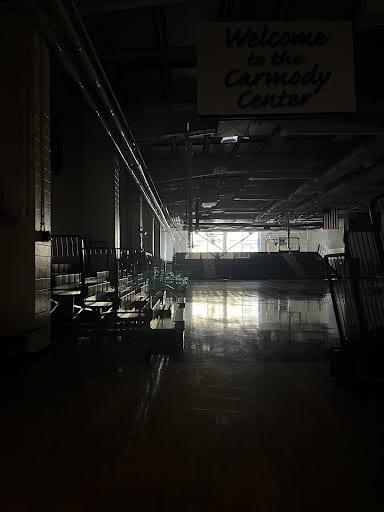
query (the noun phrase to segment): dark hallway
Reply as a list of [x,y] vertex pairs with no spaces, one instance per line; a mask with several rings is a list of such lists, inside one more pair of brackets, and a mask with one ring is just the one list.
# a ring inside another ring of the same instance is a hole
[[180,511],[269,512],[379,511],[384,509],[384,120],[384,67],[379,64],[384,41],[384,0],[0,0],[0,322],[0,512]]

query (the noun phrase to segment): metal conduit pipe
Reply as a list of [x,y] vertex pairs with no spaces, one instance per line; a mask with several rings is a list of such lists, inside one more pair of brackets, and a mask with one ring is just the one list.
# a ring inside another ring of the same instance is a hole
[[[223,223],[221,224],[209,222],[200,222],[200,228],[203,233],[205,228],[208,231],[215,230],[219,231],[223,229],[223,227],[228,228],[233,228],[234,230],[245,229],[251,229],[254,231],[261,231],[267,234],[272,234],[270,233],[285,231],[286,227],[275,224],[276,225],[266,224],[258,224],[242,222],[240,223]],[[309,230],[321,228],[323,224],[321,220],[308,223],[303,223],[291,224],[290,228],[291,232],[299,230]]]
[[[94,60],[95,61],[114,102],[120,115],[126,130],[129,134],[136,152],[145,171],[147,171],[147,166],[140,150],[139,146],[135,144],[133,133],[122,110],[111,85],[100,60],[87,31],[80,14],[74,2],[72,2],[71,5],[73,13],[76,19],[77,24],[85,40],[88,44],[88,48],[91,53]],[[157,191],[156,186],[152,178],[151,174],[148,174],[148,178],[158,201],[162,206],[162,202],[159,194]],[[163,209],[167,212],[166,208]],[[174,226],[176,230],[178,228]]]
[[[134,149],[130,148],[134,153],[135,149],[139,154],[141,164],[146,168],[145,162],[138,146],[136,145],[132,131],[129,126],[106,74],[91,40],[86,29],[79,13],[73,1],[72,4],[72,9],[82,33],[88,45],[88,50],[90,50],[107,86],[108,90],[123,121],[125,126],[125,130],[129,133]],[[96,83],[100,93],[103,97],[104,101],[108,104],[110,110],[114,110],[113,109],[107,96],[104,89],[99,82],[97,73],[87,53],[82,53],[83,49],[81,39],[72,23],[62,2],[55,0],[57,11],[64,22],[69,34],[71,35],[71,40],[72,44],[75,44],[75,49],[83,56],[94,82]],[[133,153],[133,157],[136,161],[137,156]]]
[[[132,140],[134,140],[134,137],[123,111],[122,110],[107,76],[105,72],[99,57],[95,49],[87,31],[84,24],[80,14],[74,2],[71,3],[71,4],[74,15],[84,37],[88,44],[88,46],[96,63],[111,94],[112,98],[115,103],[128,132]],[[139,146],[135,146],[135,149],[139,156],[143,166],[146,170],[147,167],[141,152]]]
[[[111,95],[113,99],[125,126],[133,142],[134,149],[138,154],[145,171],[148,169],[139,147],[134,141],[134,137],[126,118],[121,108],[106,74],[96,51],[88,34],[76,5],[72,1],[72,9],[78,24],[93,56],[94,59],[97,64]],[[162,211],[164,210],[169,219],[170,217],[168,210],[163,204],[152,177],[148,172],[148,178],[150,182],[151,189],[155,194],[158,201],[161,205]],[[179,232],[180,236],[184,239],[185,238],[181,233],[179,229],[171,219],[171,223],[174,229]]]
[[[91,108],[97,115],[102,125],[122,157],[128,168],[131,172],[133,178],[148,202],[150,203],[150,200],[137,177],[132,171],[131,167],[125,156],[121,151],[118,145],[114,139],[110,130],[106,122],[100,113],[90,93],[84,85],[75,65],[70,57],[66,53],[64,47],[58,43],[57,31],[57,27],[51,27],[47,32],[47,36],[49,41],[56,49],[62,62],[73,80],[79,87],[84,98]],[[38,15],[43,27],[48,27],[46,18],[39,11]],[[156,211],[153,212],[157,215]]]
[[[135,153],[132,144],[137,145],[132,141],[131,143],[127,138],[124,129],[103,86],[99,79],[98,75],[88,54],[85,50],[81,40],[63,4],[62,0],[54,0],[53,4],[57,15],[64,29],[66,36],[75,50],[80,61],[91,81],[96,91],[111,117],[124,141],[127,148],[138,169],[151,198],[153,203],[162,217],[164,222],[168,225],[168,222],[164,215],[163,210],[155,195],[144,171],[141,163]],[[94,47],[89,39],[89,43],[92,48]],[[116,99],[117,107],[118,104]]]
[[[160,223],[171,236],[173,239],[173,233],[169,224],[161,208],[149,186],[148,181],[145,180],[147,187],[143,186],[126,157],[119,144],[114,137],[108,124],[101,114],[92,96],[84,84],[77,67],[73,60],[70,56],[68,51],[65,51],[65,46],[61,41],[62,37],[58,32],[58,27],[50,24],[47,17],[35,0],[31,0],[30,2],[35,10],[38,20],[48,40],[58,53],[59,57],[72,79],[80,88],[82,94],[92,110],[95,112],[101,123],[127,167],[131,175],[151,209],[154,213]],[[133,150],[125,137],[126,144],[131,154]],[[113,109],[109,109],[109,113],[113,113]],[[152,201],[151,195],[156,200]],[[116,120],[113,114],[112,119]],[[124,130],[120,130],[121,135]],[[136,157],[134,162],[138,162]],[[140,169],[142,173],[141,164]]]

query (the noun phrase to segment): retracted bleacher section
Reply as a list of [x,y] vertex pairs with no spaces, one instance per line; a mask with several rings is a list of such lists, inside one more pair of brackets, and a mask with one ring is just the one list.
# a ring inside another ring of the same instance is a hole
[[176,267],[179,273],[187,277],[191,280],[200,280],[204,279],[204,268],[202,260],[184,260],[179,257],[176,261]]
[[344,236],[345,254],[330,254],[325,256],[326,267],[335,314],[339,332],[340,346],[332,352],[332,372],[335,377],[341,379],[372,378],[384,378],[384,260],[383,256],[384,226],[383,220],[384,204],[383,196],[379,196],[372,199],[370,216],[361,214],[351,218]]
[[322,256],[317,252],[295,252],[294,255],[297,260],[302,267],[309,278],[314,279],[326,279],[326,274],[324,264],[324,260]]
[[222,259],[215,261],[218,278],[225,278],[233,280],[254,280],[277,279],[286,280],[294,279],[295,275],[284,259],[278,253],[274,254],[267,254],[262,253],[258,254],[252,254],[250,258],[245,259],[229,260]]
[[374,234],[377,251],[380,262],[381,268],[384,272],[384,194],[379,194],[381,195],[376,196],[371,200],[370,209],[370,215],[372,224],[374,228]]
[[[176,254],[175,265],[177,272],[188,277],[191,280],[213,280],[217,279],[240,280],[266,280],[270,279],[283,280],[291,280],[299,278],[314,279],[324,279],[325,275],[323,262],[323,258],[317,253],[303,253],[295,252],[290,254],[296,264],[296,267],[292,265],[287,257],[287,253],[250,253],[246,256],[232,259],[227,258],[195,259],[190,259],[186,258],[184,253]],[[301,274],[296,271],[297,265],[302,270]],[[209,261],[210,267],[206,266]]]
[[82,309],[80,298],[84,295],[84,282],[85,277],[84,270],[85,267],[84,262],[85,252],[84,239],[76,235],[65,235],[61,236],[52,236],[52,265],[51,280],[52,298],[51,300],[54,305],[51,311],[52,314],[75,317],[78,312]]
[[134,328],[158,330],[173,329],[183,330],[184,322],[181,318],[183,314],[186,279],[165,271],[160,262],[155,262],[150,254],[136,250],[110,248],[107,244],[99,242],[91,243],[81,236],[75,235],[62,235],[52,237],[52,325],[64,328],[88,324],[96,326],[108,325],[109,329]]

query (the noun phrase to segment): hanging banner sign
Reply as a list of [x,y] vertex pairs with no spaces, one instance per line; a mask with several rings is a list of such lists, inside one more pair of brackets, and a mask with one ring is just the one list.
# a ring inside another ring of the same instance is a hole
[[198,115],[247,115],[294,114],[344,112],[356,111],[352,30],[352,25],[348,22],[264,22],[252,24],[246,23],[203,23],[198,26]]

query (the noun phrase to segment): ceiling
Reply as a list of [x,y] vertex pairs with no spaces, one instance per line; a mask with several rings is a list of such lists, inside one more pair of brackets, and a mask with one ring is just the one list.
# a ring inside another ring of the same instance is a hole
[[[384,190],[384,175],[382,167],[384,152],[384,68],[377,65],[377,52],[384,44],[384,14],[367,10],[365,2],[348,0],[313,2],[306,0],[271,0],[262,2],[233,0],[169,1],[162,0],[100,1],[78,0],[77,5],[114,90],[132,128],[162,199],[173,218],[184,224],[187,218],[201,229],[231,229],[240,226],[255,227],[289,218],[294,222],[311,225],[321,219],[323,207],[336,206],[341,210],[366,209],[371,196]],[[355,65],[358,110],[353,114],[302,117],[298,119],[233,119],[199,118],[197,114],[196,24],[203,21],[309,20],[352,20],[354,25]],[[237,142],[222,144],[222,136],[238,135]],[[193,161],[189,167],[186,157],[189,146]]]

